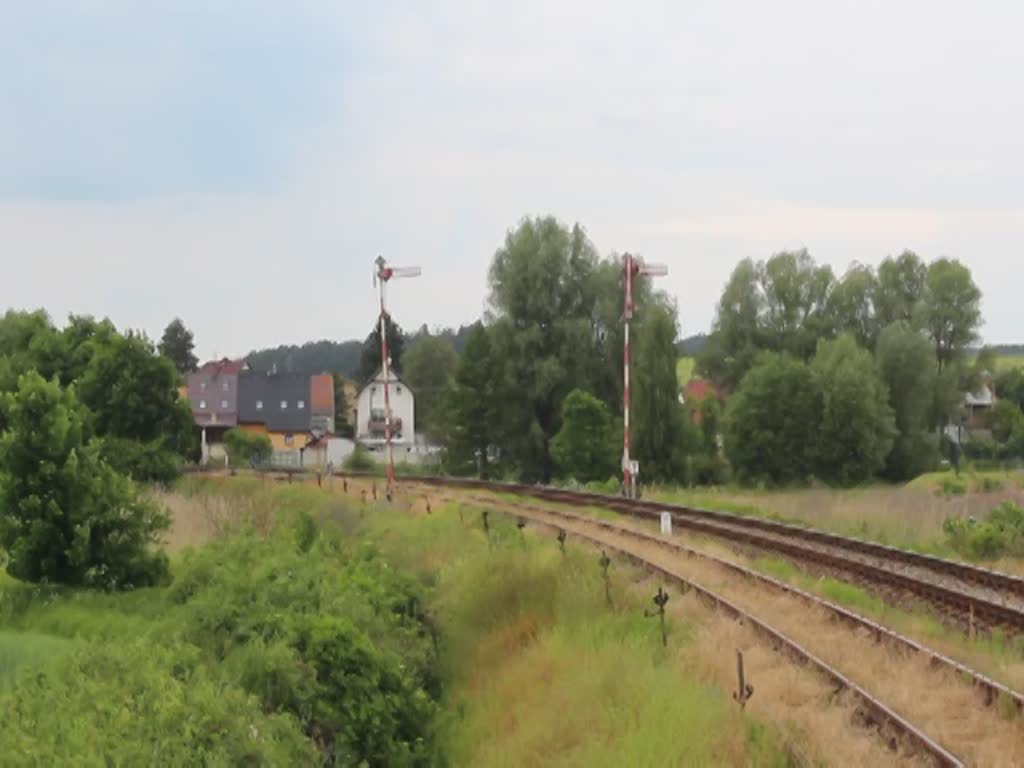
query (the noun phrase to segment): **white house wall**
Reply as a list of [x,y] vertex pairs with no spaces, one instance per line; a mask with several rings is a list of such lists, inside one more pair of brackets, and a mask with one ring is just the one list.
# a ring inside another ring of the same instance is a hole
[[[390,384],[390,396],[392,420],[401,419],[403,427],[401,437],[393,436],[392,443],[413,445],[415,432],[415,414],[414,395],[401,381],[392,378]],[[360,391],[357,402],[357,421],[356,432],[357,438],[363,441],[370,441],[369,425],[372,408],[384,409],[383,379],[377,378]]]

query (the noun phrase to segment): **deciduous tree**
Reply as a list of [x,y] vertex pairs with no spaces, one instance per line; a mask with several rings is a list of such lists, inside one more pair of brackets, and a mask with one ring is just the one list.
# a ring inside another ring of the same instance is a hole
[[441,407],[458,363],[458,357],[448,339],[428,334],[420,334],[406,351],[403,358],[403,378],[415,395],[416,418],[418,429],[433,436],[440,434]]
[[563,477],[572,478],[580,482],[603,481],[614,475],[617,468],[617,445],[608,407],[592,395],[580,389],[574,389],[562,402],[562,421],[561,428],[552,441],[552,452],[559,472]]
[[498,442],[501,405],[498,401],[500,364],[494,355],[488,329],[480,323],[471,333],[456,369],[452,385],[446,397],[443,418],[448,465],[456,472],[475,471],[479,469],[481,477],[486,478],[489,470],[488,451]]

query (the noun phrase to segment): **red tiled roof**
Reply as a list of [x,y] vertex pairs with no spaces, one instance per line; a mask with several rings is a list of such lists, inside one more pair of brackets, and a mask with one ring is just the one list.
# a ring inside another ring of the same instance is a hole
[[210,361],[205,364],[199,369],[204,372],[231,375],[237,375],[242,369],[245,363],[245,360],[232,360],[225,358],[220,359],[222,360]]
[[311,376],[311,408],[313,413],[322,413],[333,414],[335,406],[334,399],[334,385],[333,376],[329,374],[320,374]]
[[702,379],[693,379],[684,386],[683,395],[684,401],[689,402],[691,401],[698,402],[704,399],[707,395],[712,394],[720,401],[724,400],[722,393],[712,382]]

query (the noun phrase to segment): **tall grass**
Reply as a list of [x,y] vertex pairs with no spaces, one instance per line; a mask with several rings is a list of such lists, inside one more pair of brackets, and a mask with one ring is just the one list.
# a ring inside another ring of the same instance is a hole
[[741,713],[722,690],[698,682],[685,657],[688,629],[671,625],[669,649],[663,648],[656,621],[642,614],[648,599],[629,587],[636,576],[618,564],[613,565],[612,609],[607,606],[597,553],[569,546],[564,557],[553,540],[522,536],[509,518],[491,513],[489,542],[477,508],[448,506],[429,517],[390,515],[374,521],[380,547],[393,562],[407,564],[434,586],[434,609],[441,633],[448,716],[443,739],[452,765],[497,766],[569,765],[605,766],[720,765],[784,765],[783,749],[778,735]]

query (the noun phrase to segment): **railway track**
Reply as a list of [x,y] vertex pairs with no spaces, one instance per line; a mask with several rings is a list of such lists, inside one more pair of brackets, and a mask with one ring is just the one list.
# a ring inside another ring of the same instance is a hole
[[[849,692],[857,702],[861,722],[867,727],[876,729],[891,749],[903,752],[904,756],[918,756],[935,766],[964,766],[968,763],[914,723],[796,640],[753,615],[731,600],[670,565],[655,562],[625,546],[620,546],[581,530],[585,526],[594,527],[659,545],[693,556],[713,558],[721,564],[733,565],[685,546],[638,531],[562,511],[517,505],[512,515],[520,515],[554,531],[565,531],[564,524],[573,524],[572,536],[604,551],[609,551],[666,580],[694,593],[706,604],[747,626],[773,649],[798,663],[814,670],[824,677],[835,690]],[[777,587],[797,592],[788,586],[735,565],[748,578],[761,578]],[[807,593],[799,593],[807,601],[825,602]],[[873,624],[873,630],[888,631]],[[487,500],[476,500],[484,507]],[[839,612],[845,610],[834,605]]]
[[635,518],[657,520],[663,512],[670,512],[675,526],[761,550],[780,554],[803,563],[838,572],[867,585],[908,594],[934,608],[949,621],[969,631],[1001,630],[1009,634],[1024,634],[1024,579],[1004,573],[825,532],[775,521],[683,506],[547,487],[449,478],[417,478],[415,482],[430,485],[482,490],[526,496],[567,505],[603,507]]

